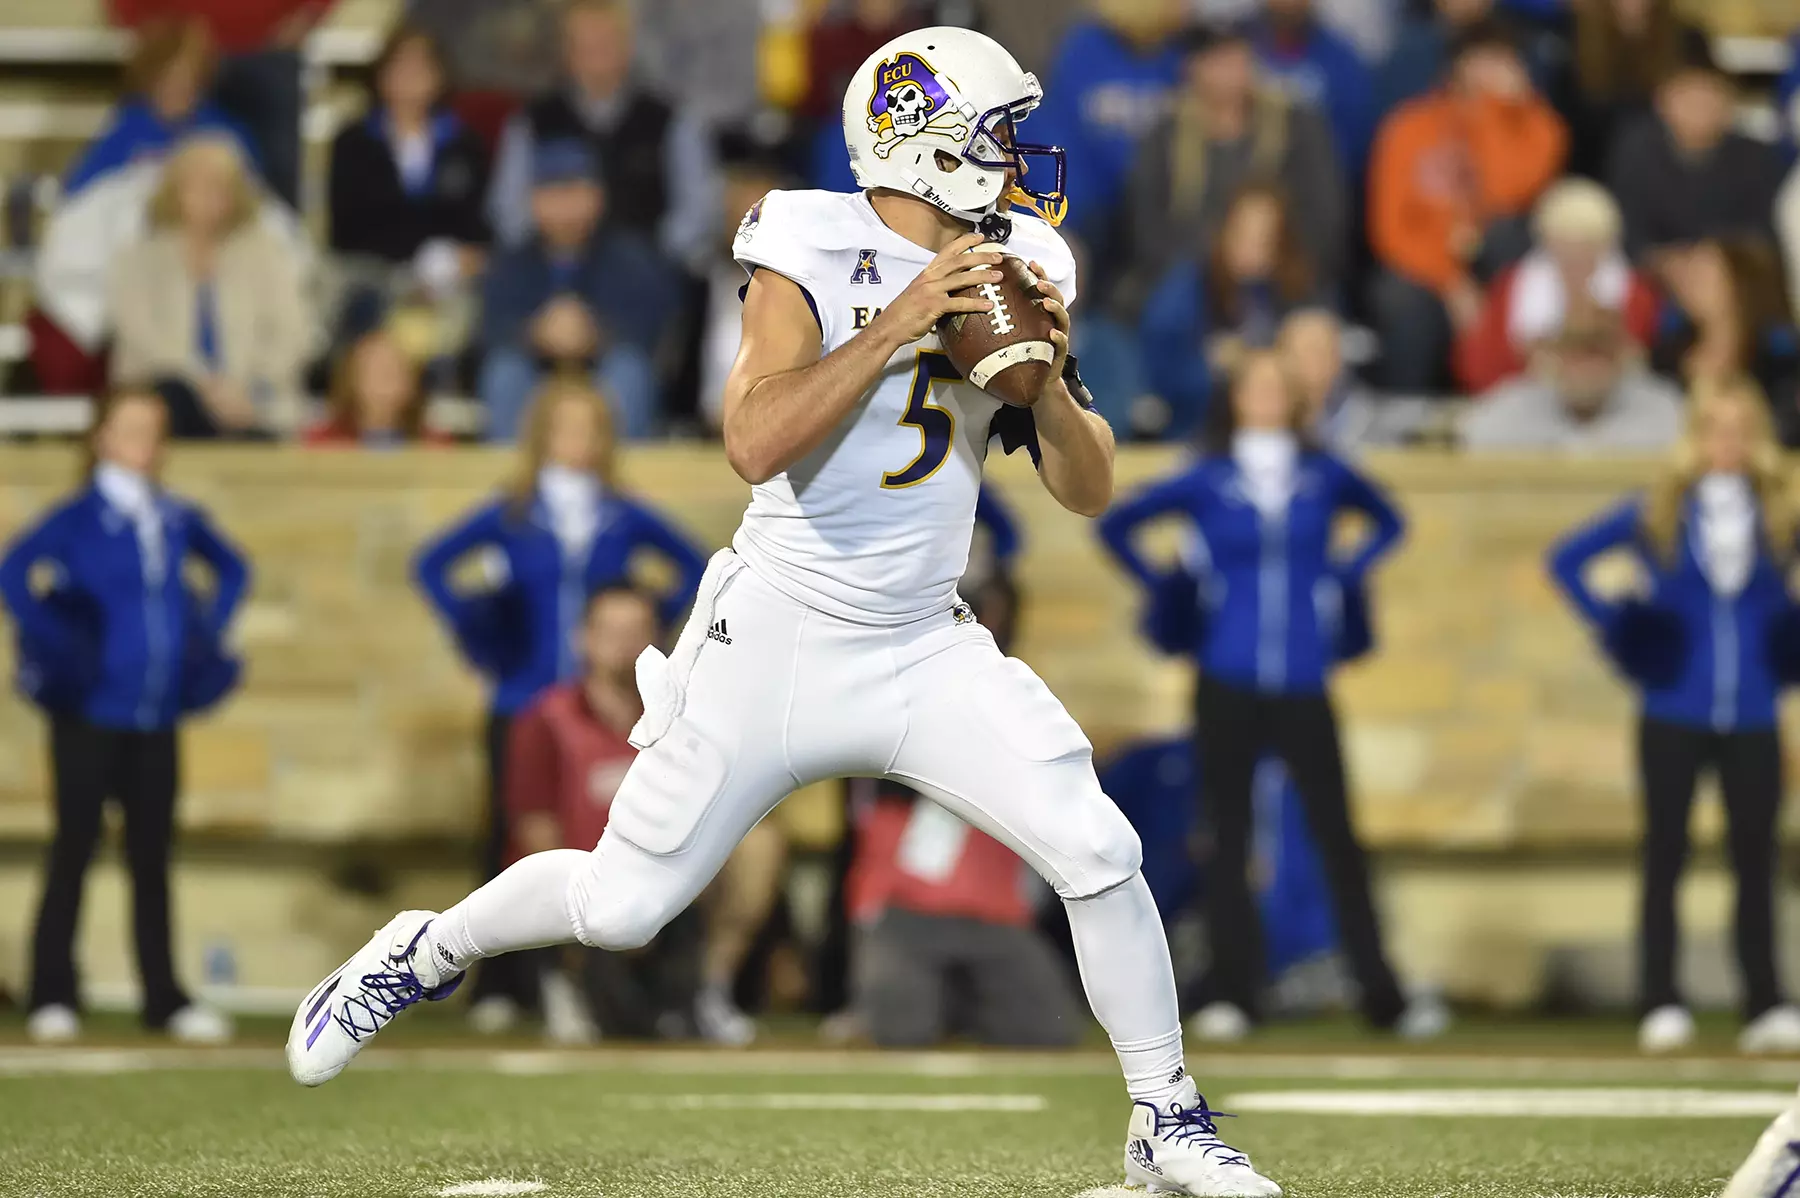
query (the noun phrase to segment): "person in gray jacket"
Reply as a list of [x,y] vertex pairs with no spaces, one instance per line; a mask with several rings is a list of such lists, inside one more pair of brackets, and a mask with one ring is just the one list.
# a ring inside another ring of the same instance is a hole
[[1462,444],[1469,450],[1540,450],[1580,452],[1633,452],[1665,449],[1680,436],[1683,424],[1683,396],[1671,383],[1651,373],[1641,364],[1616,314],[1593,307],[1572,311],[1562,331],[1541,349],[1533,371],[1497,386],[1478,399],[1460,424]]

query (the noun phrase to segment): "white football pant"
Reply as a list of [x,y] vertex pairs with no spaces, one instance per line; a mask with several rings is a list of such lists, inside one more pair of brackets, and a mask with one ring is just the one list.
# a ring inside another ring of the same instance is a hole
[[685,629],[669,659],[651,651],[638,664],[646,713],[631,737],[642,750],[616,794],[605,834],[566,892],[569,919],[583,944],[613,950],[642,946],[706,887],[744,835],[789,793],[812,782],[843,777],[887,777],[906,784],[1012,848],[1068,900],[1095,896],[1134,879],[1142,850],[1133,828],[1100,789],[1086,736],[1029,666],[1000,654],[991,635],[962,607],[900,627],[855,624],[820,612],[785,596],[752,572],[730,549],[713,557]]

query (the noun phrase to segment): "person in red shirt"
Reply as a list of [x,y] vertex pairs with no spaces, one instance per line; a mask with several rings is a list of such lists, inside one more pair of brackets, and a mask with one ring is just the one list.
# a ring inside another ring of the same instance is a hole
[[[546,690],[514,721],[510,734],[505,787],[512,838],[512,859],[555,848],[592,849],[605,829],[612,800],[637,754],[627,737],[643,710],[635,679],[635,660],[662,635],[655,598],[631,585],[603,586],[592,595],[579,636],[584,676]],[[710,903],[677,920],[649,947],[633,954],[574,949],[572,957],[592,1020],[610,1035],[680,1037],[692,1028],[711,1041],[742,1046],[755,1038],[755,1025],[730,999],[730,984],[769,910],[779,883],[780,836],[773,830],[746,839],[720,878],[720,894],[730,901]],[[591,1039],[580,1018],[567,1015],[568,989],[553,972],[543,991],[546,1025],[554,1039]]]
[[[895,781],[853,780],[856,848],[845,891],[851,923],[857,930],[851,1002],[866,1034],[881,1047],[923,1047],[958,1033],[985,1044],[1016,1046],[1065,1046],[1075,1044],[1087,1022],[1078,1012],[1067,970],[1034,925],[1033,874],[1009,848]],[[1018,595],[1006,575],[995,574],[973,593],[975,615],[1004,648],[1009,639]]]
[[112,23],[134,29],[156,20],[196,18],[205,24],[225,56],[214,84],[214,102],[248,129],[269,188],[292,207],[298,207],[302,116],[301,45],[336,0],[107,0]]
[[637,655],[659,639],[655,602],[634,587],[603,587],[591,597],[579,641],[586,672],[581,678],[548,689],[516,719],[510,733],[506,796],[513,832],[514,857],[557,848],[592,848],[604,830],[613,796],[636,755],[627,735],[643,711],[633,675]]

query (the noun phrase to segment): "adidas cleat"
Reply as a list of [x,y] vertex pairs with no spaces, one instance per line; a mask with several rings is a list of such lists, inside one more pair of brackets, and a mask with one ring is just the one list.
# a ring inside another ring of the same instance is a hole
[[1256,1172],[1247,1155],[1228,1146],[1218,1136],[1214,1121],[1221,1114],[1208,1108],[1203,1097],[1190,1089],[1190,1096],[1161,1108],[1145,1101],[1134,1102],[1124,1160],[1127,1183],[1144,1186],[1152,1193],[1184,1194],[1201,1198],[1281,1198],[1282,1188]]
[[1800,1112],[1792,1108],[1776,1118],[1765,1131],[1746,1160],[1724,1189],[1721,1198],[1800,1198],[1800,1116]]
[[397,1015],[420,1000],[439,1001],[455,991],[463,975],[420,949],[422,938],[435,912],[409,911],[397,915],[340,968],[315,987],[299,1007],[290,1028],[286,1051],[291,1076],[302,1084],[315,1087],[337,1076],[366,1043]]

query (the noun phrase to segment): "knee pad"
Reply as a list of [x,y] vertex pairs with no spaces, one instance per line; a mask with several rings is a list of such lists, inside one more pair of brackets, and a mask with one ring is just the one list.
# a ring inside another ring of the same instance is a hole
[[608,852],[608,838],[603,838],[601,844],[589,857],[586,867],[572,876],[564,899],[576,939],[586,946],[615,952],[640,948],[649,943],[677,912],[665,899],[661,887],[643,884],[637,873],[619,859],[625,854],[615,850],[620,842],[614,839],[615,851]]

